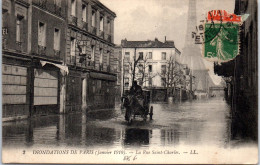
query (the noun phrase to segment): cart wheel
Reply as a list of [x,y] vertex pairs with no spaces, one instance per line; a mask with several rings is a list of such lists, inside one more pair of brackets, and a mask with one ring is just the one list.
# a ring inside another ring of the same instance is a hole
[[153,112],[153,106],[151,106],[150,109],[150,120],[152,120]]

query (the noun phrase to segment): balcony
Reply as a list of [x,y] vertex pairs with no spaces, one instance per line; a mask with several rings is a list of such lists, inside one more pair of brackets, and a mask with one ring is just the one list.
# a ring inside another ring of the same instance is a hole
[[75,25],[76,27],[77,25],[78,21],[77,23],[77,17],[76,17],[72,15],[71,16],[71,24]]
[[98,35],[96,34],[97,32],[97,28],[92,26],[92,28],[91,33],[95,35]]
[[55,50],[54,48],[53,52],[54,50],[54,58],[56,59],[60,59],[60,50]]
[[40,55],[46,55],[46,47],[44,46],[38,45],[38,50],[37,54]]
[[76,65],[76,56],[70,56],[70,61],[68,62],[72,65]]
[[107,72],[111,72],[111,68],[110,65],[107,65]]
[[103,71],[103,64],[101,64],[103,63],[99,64],[99,71]]
[[85,22],[85,21],[81,21],[83,22],[83,28],[82,26],[83,30],[88,31],[88,23]]
[[95,61],[87,61],[87,67],[93,69],[95,68]]
[[104,31],[100,30],[99,33],[100,35],[98,36],[104,39]]
[[107,41],[112,42],[111,35],[107,35]]
[[37,5],[42,8],[46,9],[47,7],[46,6],[47,0],[36,0],[35,3]]
[[54,5],[54,13],[59,16],[61,16],[61,7],[55,4]]
[[21,52],[22,52],[22,42],[16,41],[15,48],[16,51]]
[[7,49],[7,40],[8,39],[4,38],[2,40],[2,49],[5,50]]

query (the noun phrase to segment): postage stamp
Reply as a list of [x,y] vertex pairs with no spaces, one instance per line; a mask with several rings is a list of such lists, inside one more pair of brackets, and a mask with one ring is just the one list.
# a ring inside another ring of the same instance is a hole
[[212,28],[212,25],[206,22],[205,27],[205,35],[204,52],[204,56],[205,58],[214,59],[222,61],[227,61],[237,56],[239,47],[239,25],[237,24],[226,23],[222,24],[216,24]]

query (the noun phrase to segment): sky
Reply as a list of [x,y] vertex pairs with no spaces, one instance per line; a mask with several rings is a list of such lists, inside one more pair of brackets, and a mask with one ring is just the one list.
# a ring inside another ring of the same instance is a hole
[[[181,50],[184,46],[184,40],[186,32],[187,24],[188,4],[189,0],[101,0],[99,1],[116,13],[117,17],[115,19],[114,29],[115,37],[115,44],[120,44],[121,40],[126,38],[128,40],[153,40],[156,36],[159,40],[164,41],[164,37],[167,36],[167,40],[174,40],[177,48]],[[218,9],[223,9],[228,11],[232,13],[234,12],[234,0],[197,0],[197,21],[202,20],[206,15],[207,11]]]
[[[167,40],[172,40],[175,42],[175,46],[182,52],[185,42],[185,37],[187,29],[188,5],[189,0],[101,0],[99,1],[116,13],[117,17],[115,19],[114,26],[114,30],[115,44],[120,44],[122,39],[126,39],[130,41],[155,40],[153,39],[157,38],[163,42],[166,35]],[[199,25],[199,21],[205,19],[206,13],[211,10],[217,9],[218,10],[225,10],[230,13],[234,13],[235,0],[197,0],[197,4],[196,8],[197,14],[197,25],[194,24],[194,28]],[[206,64],[212,66],[211,62]],[[212,69],[209,71],[213,73]]]

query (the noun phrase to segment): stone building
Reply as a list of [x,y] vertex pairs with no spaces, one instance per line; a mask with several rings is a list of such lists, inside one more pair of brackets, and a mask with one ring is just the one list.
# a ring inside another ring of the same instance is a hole
[[31,48],[29,40],[28,42],[30,27],[30,18],[29,9],[31,5],[27,0],[15,1],[7,0],[3,0],[2,3],[2,105],[2,113],[3,121],[10,118],[15,117],[23,118],[29,116],[30,98],[30,86],[29,76],[32,71],[30,67],[31,63],[30,52]]
[[243,134],[238,136],[243,136],[251,138],[257,141],[258,99],[258,56],[257,23],[258,18],[257,13],[257,0],[235,0],[235,9],[234,13],[237,15],[249,14],[249,16],[243,23],[240,30],[240,50],[239,55],[235,57],[236,58],[228,62],[220,64],[222,65],[215,64],[214,69],[215,73],[219,75],[224,76],[227,84],[226,93],[226,97],[227,101],[231,104],[232,110],[232,114],[234,119],[234,123],[240,123],[233,127],[232,128],[234,137],[237,136],[236,131],[237,130],[242,130]]
[[68,0],[68,6],[66,16],[68,24],[66,38],[66,55],[65,62],[69,68],[69,74],[66,78],[66,92],[65,106],[66,112],[79,110],[88,108],[92,109],[101,108],[109,108],[114,107],[114,98],[115,100],[114,88],[116,80],[114,53],[114,19],[117,15],[97,0]]
[[66,4],[61,2],[61,0],[50,1],[46,0],[32,0],[31,16],[31,40],[31,52],[33,75],[32,73],[30,88],[32,92],[31,104],[32,106],[31,113],[34,114],[59,113],[60,109],[60,102],[62,102],[62,98],[60,98],[60,93],[62,81],[60,78],[62,74],[62,70],[61,70],[64,59],[65,51],[65,36],[66,24],[64,16],[66,11]]
[[84,110],[88,107],[92,109],[101,108],[109,108],[114,107],[114,100],[115,96],[114,91],[116,80],[116,61],[114,57],[114,23],[115,13],[110,10],[97,0],[55,0],[51,1],[47,0],[4,0],[2,7],[2,18],[3,22],[2,27],[2,49],[3,59],[2,66],[3,70],[2,74],[3,80],[3,120],[8,120],[18,118],[25,118],[33,115],[37,115],[53,113],[66,113],[72,111],[79,111]]
[[[155,38],[154,42],[150,40],[146,41],[127,41],[126,39],[121,41],[122,51],[122,63],[123,69],[121,73],[122,74],[122,78],[121,82],[123,90],[129,90],[132,85],[133,80],[136,80],[144,89],[148,89],[152,91],[154,101],[165,101],[167,97],[167,89],[170,88],[178,89],[179,91],[188,89],[190,88],[186,88],[188,84],[186,84],[186,69],[188,69],[186,66],[180,63],[180,59],[181,53],[175,46],[173,41],[166,40],[162,42]],[[134,65],[134,61],[138,61],[135,68]],[[135,75],[132,74],[135,73]]]

